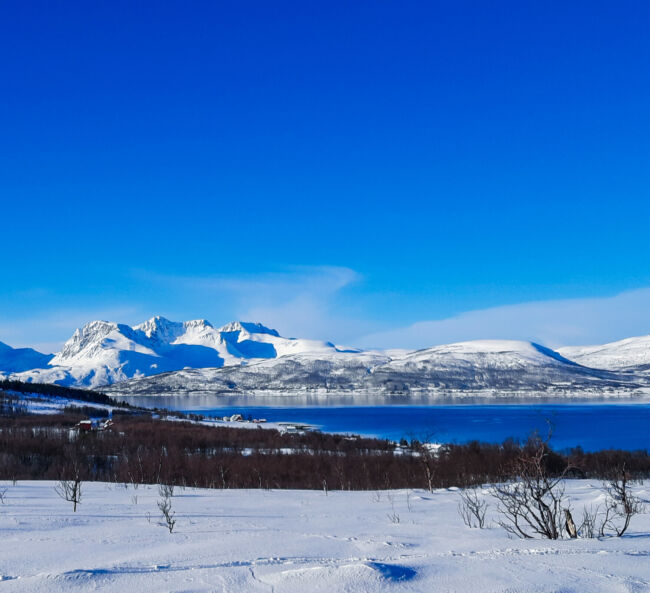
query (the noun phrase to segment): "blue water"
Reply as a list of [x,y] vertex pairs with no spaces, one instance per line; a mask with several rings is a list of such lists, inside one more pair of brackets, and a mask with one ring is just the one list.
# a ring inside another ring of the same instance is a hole
[[328,432],[360,434],[398,440],[415,438],[460,443],[476,440],[486,442],[499,443],[510,437],[523,440],[535,430],[546,436],[550,422],[553,428],[551,445],[558,450],[579,446],[588,451],[608,448],[633,449],[650,449],[650,404],[551,404],[481,405],[457,405],[317,406],[298,407],[236,406],[189,410],[209,416],[223,416],[238,413],[255,418],[265,418],[269,421],[307,423]]

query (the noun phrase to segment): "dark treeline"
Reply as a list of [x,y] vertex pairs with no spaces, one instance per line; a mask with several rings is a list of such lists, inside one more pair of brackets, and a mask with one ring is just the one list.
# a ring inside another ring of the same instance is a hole
[[[473,442],[465,445],[447,445],[433,452],[421,443],[413,442],[407,449],[396,449],[394,444],[384,440],[347,437],[323,433],[282,434],[275,430],[214,427],[180,421],[160,421],[144,415],[117,414],[113,431],[77,433],[70,430],[84,416],[71,411],[64,414],[49,416],[18,415],[0,418],[0,479],[67,479],[72,467],[81,467],[82,479],[130,483],[160,483],[213,488],[274,488],[337,489],[434,488],[496,482],[510,478],[508,469],[527,446],[511,441],[498,445]],[[589,454],[578,449],[562,455],[550,450],[545,461],[550,472],[561,473],[569,465],[573,477],[606,478],[623,465],[634,477],[650,476],[650,457],[647,452],[603,451]]]
[[[0,391],[23,393],[31,393],[53,397],[58,397],[100,404],[111,405],[116,405],[114,400],[108,396],[102,393],[90,390],[70,388],[51,384],[31,383],[9,380],[0,380]],[[127,404],[119,403],[120,406],[130,407]]]

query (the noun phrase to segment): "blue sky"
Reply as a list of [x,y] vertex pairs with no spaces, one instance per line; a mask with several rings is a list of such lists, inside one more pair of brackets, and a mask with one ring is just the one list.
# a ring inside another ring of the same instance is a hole
[[552,344],[602,341],[650,331],[650,108],[650,5],[646,2],[252,2],[108,2],[7,2],[1,8],[0,190],[3,248],[0,300],[0,341],[54,350],[81,323],[97,317],[134,323],[158,313],[177,319],[205,317],[216,323],[251,316],[286,333],[375,346],[420,346],[458,339],[501,337],[535,339]]

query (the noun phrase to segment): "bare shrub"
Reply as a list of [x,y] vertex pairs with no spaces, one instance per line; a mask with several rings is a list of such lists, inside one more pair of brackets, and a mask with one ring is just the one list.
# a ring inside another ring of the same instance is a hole
[[162,498],[156,503],[162,515],[165,525],[171,534],[172,533],[176,522],[175,518],[175,513],[172,509],[171,499],[173,491],[173,487],[169,488],[160,488],[163,485],[159,485],[159,489]]
[[632,493],[630,484],[634,483],[623,465],[603,487],[606,494],[604,517],[599,530],[600,536],[613,535],[620,537],[626,532],[633,516],[644,512],[645,508],[641,500]]
[[4,504],[5,502],[5,498],[7,491],[7,489],[5,488],[0,488],[0,504]]
[[596,538],[598,533],[597,522],[599,511],[599,507],[584,507],[581,522],[578,528],[578,534],[583,538]]
[[389,493],[387,496],[389,501],[391,505],[391,512],[387,515],[392,524],[400,524],[400,515],[396,512],[394,503],[394,499],[393,495]]
[[158,491],[159,495],[163,498],[170,498],[174,496],[174,484],[158,484]]
[[529,441],[515,461],[510,471],[515,477],[512,482],[493,485],[492,492],[497,501],[497,509],[500,515],[498,524],[511,534],[527,539],[537,537],[554,540],[561,537],[563,525],[562,517],[564,509],[569,509],[565,498],[564,477],[569,469],[568,465],[558,472],[549,466],[549,449],[546,442],[534,436]]
[[485,526],[485,521],[488,504],[485,500],[480,497],[476,488],[461,490],[460,495],[461,500],[458,504],[458,511],[465,525],[471,528],[478,528],[483,529]]

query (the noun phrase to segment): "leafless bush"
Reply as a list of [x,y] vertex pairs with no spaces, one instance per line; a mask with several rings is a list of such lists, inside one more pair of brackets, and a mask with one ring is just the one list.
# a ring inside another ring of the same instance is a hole
[[569,509],[564,494],[564,477],[569,469],[569,465],[558,473],[552,473],[547,466],[547,459],[549,452],[546,441],[535,438],[530,440],[517,459],[511,471],[515,477],[513,481],[503,484],[493,485],[492,492],[497,501],[497,509],[500,515],[498,524],[511,534],[528,539],[537,536],[546,539],[557,539],[561,537],[563,525],[562,517],[564,509]]
[[176,521],[174,517],[175,513],[172,509],[171,498],[173,490],[168,488],[160,489],[162,498],[156,503],[162,515],[165,525],[171,534],[173,531]]
[[394,498],[392,494],[388,494],[388,499],[391,505],[391,512],[387,515],[392,524],[399,524],[400,522],[400,517],[398,513],[396,512],[394,504]]
[[0,488],[0,504],[4,504],[5,500],[6,492],[7,494],[7,489],[5,488]]
[[166,484],[160,483],[162,484],[158,484],[158,491],[159,495],[163,498],[170,498],[174,496],[174,484]]
[[578,528],[578,534],[583,538],[596,538],[598,533],[597,523],[599,511],[599,507],[593,507],[584,507],[581,522]]
[[484,499],[480,498],[476,488],[461,490],[460,495],[461,500],[458,504],[458,511],[465,525],[471,528],[478,528],[483,529],[485,526],[485,520],[488,504]]
[[606,494],[604,517],[599,529],[599,536],[612,535],[620,537],[626,532],[633,516],[644,512],[645,508],[641,500],[632,494],[631,487],[632,481],[629,475],[624,465],[603,487]]

